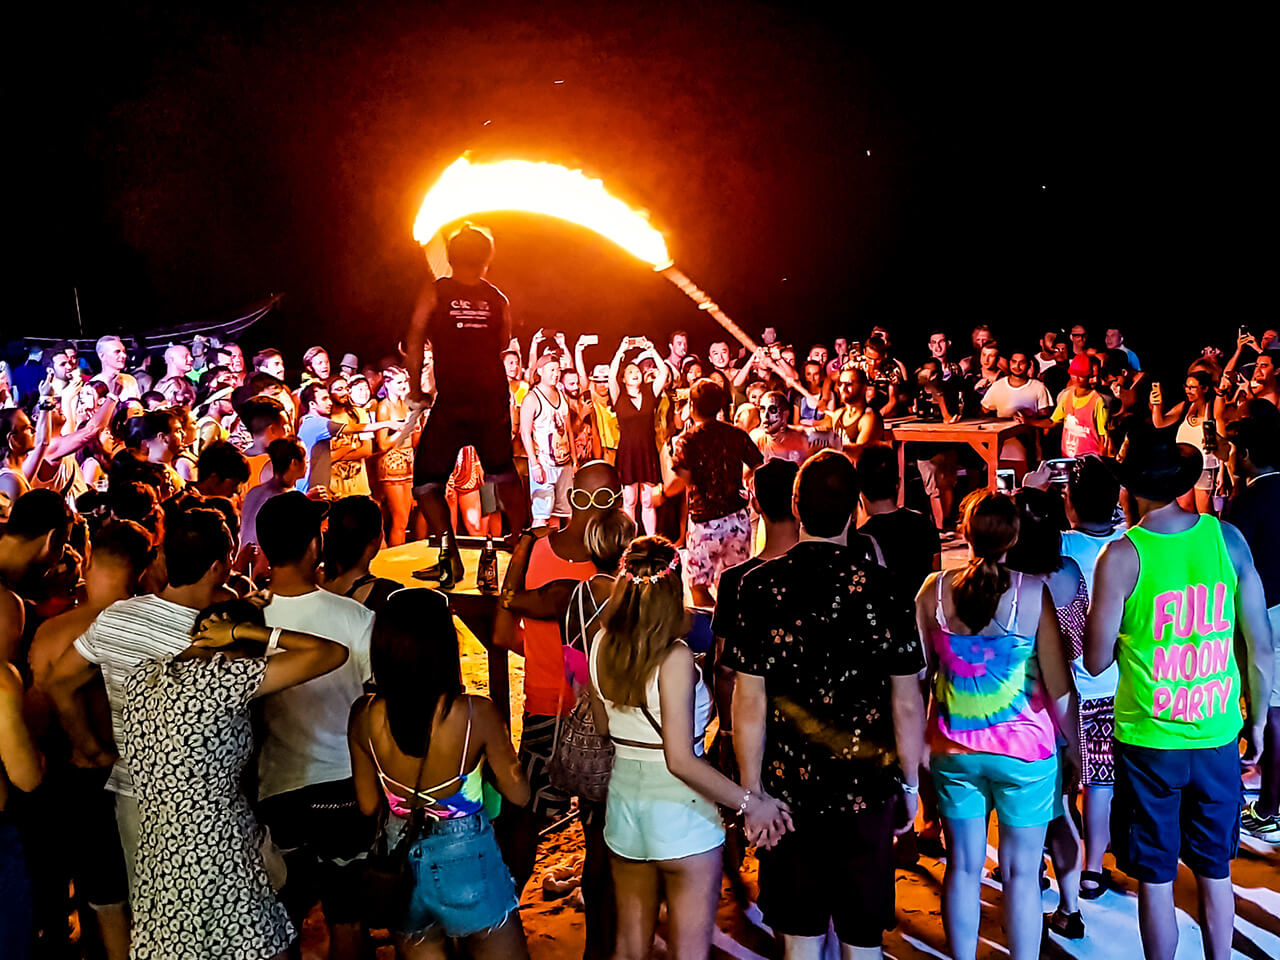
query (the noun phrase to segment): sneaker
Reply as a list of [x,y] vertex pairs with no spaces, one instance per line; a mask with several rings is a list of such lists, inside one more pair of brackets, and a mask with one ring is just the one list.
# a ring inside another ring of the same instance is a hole
[[1245,806],[1241,815],[1241,831],[1261,841],[1273,844],[1280,844],[1280,816],[1265,817],[1256,812],[1256,800]]

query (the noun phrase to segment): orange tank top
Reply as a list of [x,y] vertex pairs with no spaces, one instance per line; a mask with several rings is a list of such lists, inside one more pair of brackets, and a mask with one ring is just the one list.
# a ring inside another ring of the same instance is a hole
[[[562,641],[558,623],[554,621],[523,618],[520,623],[525,659],[524,685],[525,691],[525,713],[533,715],[554,716],[558,709],[566,714],[575,704],[575,695],[565,676]],[[531,550],[525,580],[525,589],[533,590],[555,580],[585,581],[595,574],[595,566],[591,562],[571,561],[559,557],[552,548],[549,535],[538,539]]]

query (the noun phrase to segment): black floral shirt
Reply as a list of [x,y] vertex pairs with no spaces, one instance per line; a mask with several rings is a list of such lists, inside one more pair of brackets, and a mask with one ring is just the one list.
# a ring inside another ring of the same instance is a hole
[[896,793],[899,779],[892,713],[892,677],[914,675],[926,665],[920,640],[907,606],[896,598],[885,569],[866,562],[863,550],[822,541],[805,541],[745,574],[738,595],[737,628],[728,639],[723,663],[738,672],[764,677],[768,701],[762,780],[765,789],[804,816],[847,814],[880,807]]

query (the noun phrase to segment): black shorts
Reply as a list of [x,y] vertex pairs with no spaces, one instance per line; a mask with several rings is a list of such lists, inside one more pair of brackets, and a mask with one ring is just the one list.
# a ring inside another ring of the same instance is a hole
[[550,783],[549,764],[555,744],[556,717],[542,716],[525,714],[523,718],[521,740],[518,752],[518,760],[525,772],[531,788],[531,800],[527,810],[543,823],[553,822],[568,813],[572,798],[556,788]]
[[459,450],[468,444],[476,448],[485,474],[489,476],[510,473],[514,470],[512,453],[511,422],[508,408],[504,405],[488,410],[478,407],[463,407],[444,405],[432,409],[421,434],[415,454],[413,483],[415,488],[428,484],[445,484],[454,470]]
[[795,819],[795,831],[786,834],[773,849],[759,851],[759,904],[766,923],[780,934],[805,937],[825,936],[830,922],[841,942],[858,947],[880,947],[884,931],[895,926],[895,868],[893,856],[893,804],[885,803],[880,807],[846,815]]
[[1111,811],[1112,844],[1118,867],[1139,882],[1163,883],[1175,880],[1180,858],[1195,874],[1216,880],[1230,877],[1230,862],[1237,854],[1239,835],[1239,814],[1243,799],[1239,751],[1235,741],[1216,748],[1167,750],[1138,747],[1114,742],[1115,788]]
[[361,883],[364,859],[371,848],[376,835],[377,819],[363,815],[358,807],[353,779],[311,785],[260,801],[258,813],[261,822],[270,829],[272,842],[282,853],[287,869],[287,879],[281,898],[297,926],[317,901],[321,901],[327,922],[340,924],[360,922],[362,911]]

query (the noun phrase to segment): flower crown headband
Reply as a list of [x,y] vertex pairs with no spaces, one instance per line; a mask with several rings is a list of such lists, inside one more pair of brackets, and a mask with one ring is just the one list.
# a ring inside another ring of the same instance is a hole
[[638,575],[625,568],[630,556],[629,550],[624,560],[624,569],[622,575],[630,581],[641,584],[651,584],[656,582],[671,573],[678,567],[680,560],[678,553],[674,553],[672,558],[665,567],[655,573],[648,575]]

